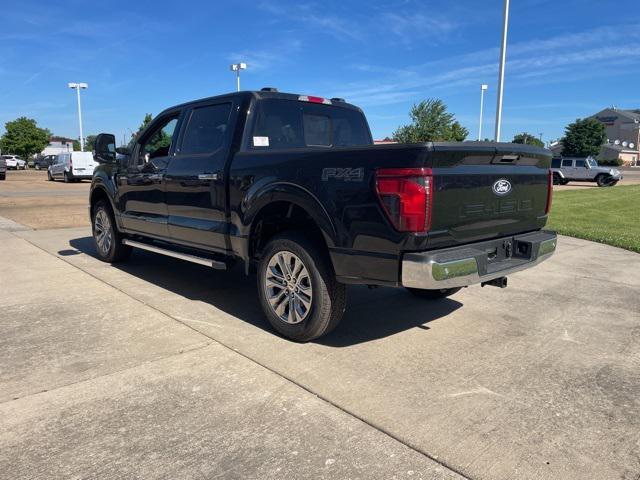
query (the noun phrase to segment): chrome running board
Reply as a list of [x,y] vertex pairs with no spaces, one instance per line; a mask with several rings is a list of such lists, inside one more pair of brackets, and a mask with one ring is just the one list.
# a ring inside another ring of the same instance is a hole
[[188,254],[178,252],[148,244],[127,239],[123,239],[123,244],[136,248],[171,257],[202,265],[216,269],[223,270],[227,270],[227,265],[223,262]]

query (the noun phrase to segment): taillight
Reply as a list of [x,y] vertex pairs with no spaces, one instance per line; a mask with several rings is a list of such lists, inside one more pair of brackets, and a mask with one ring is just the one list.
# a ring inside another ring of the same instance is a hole
[[549,213],[551,208],[553,195],[553,174],[552,170],[548,170],[548,186],[546,204],[545,210],[545,214]]
[[433,193],[433,174],[431,169],[425,168],[401,168],[397,169],[381,169],[376,171],[376,190],[386,215],[397,230],[404,232],[425,232],[430,229],[432,221]]

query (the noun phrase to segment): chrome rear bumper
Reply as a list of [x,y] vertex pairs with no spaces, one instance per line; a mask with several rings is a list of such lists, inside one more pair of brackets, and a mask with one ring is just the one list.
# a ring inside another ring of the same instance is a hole
[[549,258],[556,251],[557,237],[556,232],[541,231],[529,234],[506,237],[494,240],[428,252],[408,253],[403,256],[401,279],[403,287],[433,290],[445,288],[463,287],[488,281],[530,268]]

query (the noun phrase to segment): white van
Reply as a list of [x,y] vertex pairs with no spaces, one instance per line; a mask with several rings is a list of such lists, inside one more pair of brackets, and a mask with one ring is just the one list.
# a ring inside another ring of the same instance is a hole
[[91,179],[95,168],[99,164],[94,161],[92,152],[82,152],[76,151],[72,152],[58,154],[56,159],[48,168],[48,180],[62,179],[66,182],[75,181],[79,181],[83,179]]

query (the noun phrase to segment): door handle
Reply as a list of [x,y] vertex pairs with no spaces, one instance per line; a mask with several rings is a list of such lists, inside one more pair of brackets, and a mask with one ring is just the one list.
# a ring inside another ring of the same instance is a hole
[[219,176],[217,173],[206,173],[204,174],[199,174],[198,177],[199,180],[218,180]]

